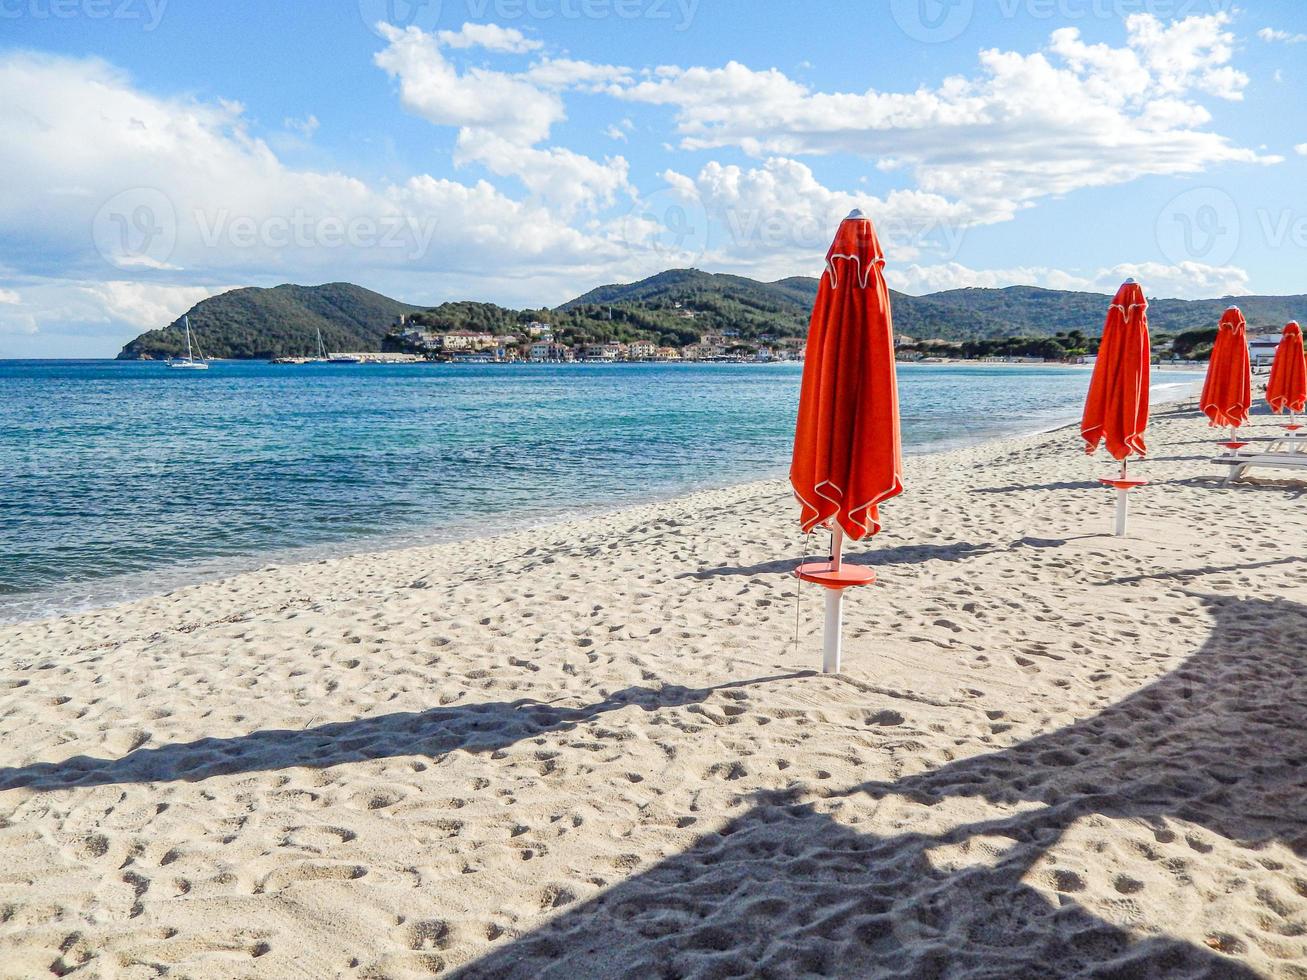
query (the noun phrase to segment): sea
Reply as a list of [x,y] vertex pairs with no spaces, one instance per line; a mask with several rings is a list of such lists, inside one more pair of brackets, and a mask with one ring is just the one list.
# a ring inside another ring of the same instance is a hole
[[[105,605],[265,565],[492,533],[787,473],[801,372],[798,364],[344,365],[216,361],[208,371],[173,371],[160,362],[0,361],[0,622],[13,622]],[[1049,428],[1078,419],[1090,370],[1052,365],[901,365],[899,382],[905,452],[932,452],[999,436]],[[1195,385],[1200,375],[1170,371],[1155,375],[1155,397]]]

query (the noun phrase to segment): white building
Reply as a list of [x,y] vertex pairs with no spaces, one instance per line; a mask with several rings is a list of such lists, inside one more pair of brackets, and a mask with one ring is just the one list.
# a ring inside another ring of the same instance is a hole
[[551,341],[538,341],[530,346],[529,359],[536,363],[572,361],[573,357],[571,350],[568,346]]
[[643,360],[652,359],[655,355],[657,351],[657,346],[654,342],[646,340],[638,340],[631,343],[627,346],[627,356],[633,360]]
[[1250,337],[1248,342],[1251,362],[1254,367],[1271,365],[1282,338],[1280,334],[1267,334]]

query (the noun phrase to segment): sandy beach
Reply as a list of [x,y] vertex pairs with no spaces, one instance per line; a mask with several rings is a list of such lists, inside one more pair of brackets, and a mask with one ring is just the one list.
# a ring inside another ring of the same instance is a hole
[[[819,590],[802,588],[796,645],[796,506],[780,481],[745,485],[491,539],[272,568],[96,612],[0,628],[0,969],[4,977],[543,977],[1307,977],[1307,488],[1266,470],[1250,485],[1223,487],[1205,420],[1173,409],[1156,417],[1128,540],[1111,538],[1113,495],[1092,482],[1112,467],[1083,455],[1073,429],[908,459],[906,495],[884,507],[886,532],[851,556],[878,569],[880,583],[846,601],[845,674],[821,677]],[[1276,432],[1264,415],[1250,431]]]

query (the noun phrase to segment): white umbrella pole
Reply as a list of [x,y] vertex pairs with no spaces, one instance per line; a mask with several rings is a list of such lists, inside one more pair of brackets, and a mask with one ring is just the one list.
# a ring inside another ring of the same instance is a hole
[[[843,589],[826,589],[825,602],[823,673],[835,674],[840,672],[841,664],[842,629],[842,609]],[[832,570],[839,571],[842,565],[843,532],[837,521],[832,534]]]
[[[1118,487],[1118,498],[1116,516],[1116,536],[1124,537],[1127,531],[1128,515],[1128,490]],[[1124,481],[1127,477],[1127,462],[1122,460],[1120,479]]]

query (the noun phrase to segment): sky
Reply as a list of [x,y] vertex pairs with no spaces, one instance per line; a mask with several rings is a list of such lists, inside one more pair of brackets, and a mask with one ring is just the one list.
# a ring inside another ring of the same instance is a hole
[[0,0],[0,357],[109,357],[137,333],[165,325],[202,299],[235,286],[351,281],[413,304],[472,298],[515,307],[553,306],[600,284],[632,281],[668,268],[692,267],[765,279],[818,274],[839,219],[858,206],[877,222],[892,287],[915,294],[968,286],[1035,285],[1109,292],[1132,274],[1156,297],[1307,293],[1307,6],[1299,0],[462,0]]

